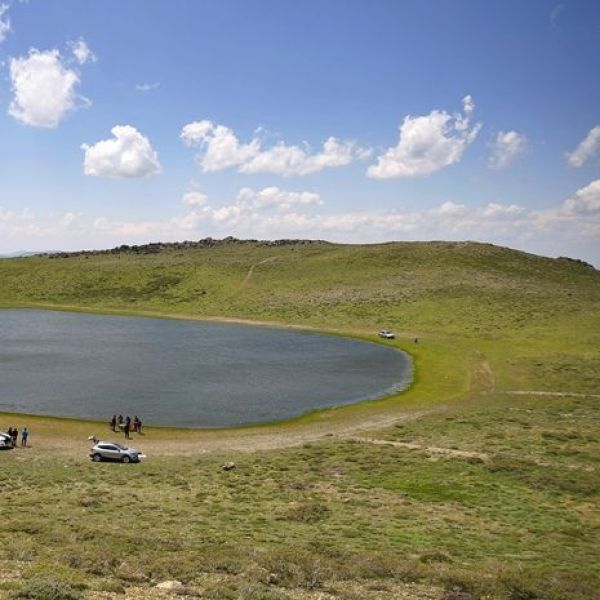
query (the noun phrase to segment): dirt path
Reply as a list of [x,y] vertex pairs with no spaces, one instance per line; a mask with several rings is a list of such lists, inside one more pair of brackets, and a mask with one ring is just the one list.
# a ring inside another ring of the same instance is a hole
[[[106,430],[104,424],[70,424],[66,421],[47,427],[30,419],[31,447],[11,452],[17,460],[25,460],[32,456],[42,456],[48,451],[59,454],[87,458],[87,450],[90,445],[88,437],[95,434],[99,439],[114,440],[139,448],[149,456],[191,456],[209,453],[246,452],[263,451],[296,447],[325,440],[340,440],[368,434],[374,431],[392,427],[398,423],[416,419],[435,411],[431,410],[410,410],[390,409],[382,412],[337,422],[330,419],[304,424],[289,426],[258,427],[246,430],[210,431],[174,431],[171,438],[168,429],[147,428],[142,436],[132,433],[131,440],[124,440],[122,434],[116,434]],[[444,408],[439,406],[436,411]]]
[[477,366],[473,368],[469,385],[469,390],[472,395],[485,394],[494,393],[496,384],[495,376],[487,360],[480,360],[477,364]]
[[240,285],[240,290],[246,287],[250,281],[253,275],[255,268],[261,265],[269,263],[278,261],[280,257],[274,256],[275,257],[270,257],[263,260],[251,266],[246,275],[244,279]]
[[514,395],[533,395],[540,396],[559,397],[600,398],[600,394],[584,393],[565,392],[551,391],[538,391],[516,390],[502,392],[504,393]]
[[369,444],[390,446],[413,450],[421,451],[430,454],[450,457],[463,458],[474,458],[486,461],[490,458],[488,454],[472,451],[466,451],[450,448],[445,448],[425,445],[413,442],[404,442],[355,436],[351,438],[355,441]]

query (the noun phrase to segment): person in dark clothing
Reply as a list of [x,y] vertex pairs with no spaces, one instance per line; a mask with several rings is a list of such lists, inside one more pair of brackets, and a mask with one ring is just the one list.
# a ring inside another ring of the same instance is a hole
[[28,439],[29,433],[26,426],[22,429],[21,436],[21,446],[26,448]]
[[17,447],[18,430],[15,426],[14,428],[13,426],[11,434],[12,438],[12,443],[13,447]]
[[117,418],[116,415],[113,415],[110,422],[110,427],[113,432],[116,431]]
[[129,436],[130,430],[130,420],[126,420],[124,425],[123,429],[125,436],[125,438],[130,439],[130,434]]

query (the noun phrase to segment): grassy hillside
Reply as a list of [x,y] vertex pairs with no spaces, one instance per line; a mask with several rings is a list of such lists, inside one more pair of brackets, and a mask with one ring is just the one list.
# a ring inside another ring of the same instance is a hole
[[[0,546],[0,596],[43,598],[41,590],[55,586],[63,597],[108,597],[125,593],[142,598],[158,580],[177,578],[197,597],[265,600],[438,598],[456,586],[478,598],[523,599],[599,598],[600,522],[600,272],[568,259],[553,260],[480,243],[400,243],[366,246],[346,246],[323,243],[275,245],[233,242],[209,248],[167,250],[146,255],[138,252],[0,260],[0,306],[35,306],[184,317],[224,317],[306,326],[372,339],[377,328],[393,328],[399,336],[393,344],[412,352],[417,368],[413,388],[394,398],[315,414],[284,424],[233,431],[198,432],[150,429],[140,443],[150,457],[141,466],[93,465],[86,460],[84,438],[91,424],[30,417],[33,448],[0,454],[0,481],[12,491],[4,497],[0,536],[15,542]],[[237,469],[225,474],[218,466],[226,460],[236,461]],[[24,418],[0,414],[0,427]]]

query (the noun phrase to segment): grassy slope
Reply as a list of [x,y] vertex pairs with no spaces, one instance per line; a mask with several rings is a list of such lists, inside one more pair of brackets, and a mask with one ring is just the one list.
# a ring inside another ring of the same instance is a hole
[[[370,597],[368,585],[352,596],[351,587],[334,581],[388,577],[384,586],[399,580],[425,579],[503,598],[592,598],[598,587],[600,514],[598,510],[599,400],[593,397],[513,396],[510,390],[539,390],[599,394],[600,274],[581,265],[542,258],[489,245],[432,243],[347,246],[324,244],[269,247],[248,244],[154,255],[111,255],[60,259],[34,258],[0,261],[0,306],[63,306],[106,311],[240,318],[316,327],[357,336],[371,335],[379,327],[391,327],[400,334],[397,344],[413,351],[418,368],[414,388],[398,398],[314,415],[272,429],[296,430],[317,421],[334,424],[362,420],[379,411],[401,410],[404,406],[446,406],[445,411],[370,436],[413,445],[414,449],[330,440],[296,450],[194,458],[156,458],[135,471],[52,456],[27,460],[27,472],[17,454],[0,456],[4,467],[0,475],[13,484],[3,528],[18,532],[19,544],[1,551],[11,568],[22,569],[30,578],[49,569],[98,589],[150,578],[177,577],[213,592],[198,582],[199,574],[234,573],[232,582],[219,584],[215,597],[286,597],[294,589],[327,586],[341,597]],[[145,534],[121,534],[121,520],[105,520],[115,510],[138,523],[141,532],[153,526],[168,556]],[[38,435],[81,434],[88,426],[41,419],[36,422]],[[485,459],[431,453],[426,446],[473,451]],[[227,477],[219,473],[218,462],[231,457],[241,466]],[[278,573],[278,589],[261,587],[262,570]],[[178,437],[203,440],[201,433],[177,432]],[[132,557],[127,565],[120,564],[124,550]],[[394,597],[382,589],[373,598]],[[28,507],[41,507],[33,518]],[[114,486],[127,478],[130,486]],[[156,438],[173,434],[155,431]],[[97,497],[109,496],[111,506]]]

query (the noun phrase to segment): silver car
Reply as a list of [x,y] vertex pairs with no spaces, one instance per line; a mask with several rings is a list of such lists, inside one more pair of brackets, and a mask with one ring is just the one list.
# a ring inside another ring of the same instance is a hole
[[121,463],[139,462],[142,455],[138,449],[126,447],[118,443],[112,442],[99,441],[90,449],[90,456],[94,462],[99,462],[105,460],[123,462]]

